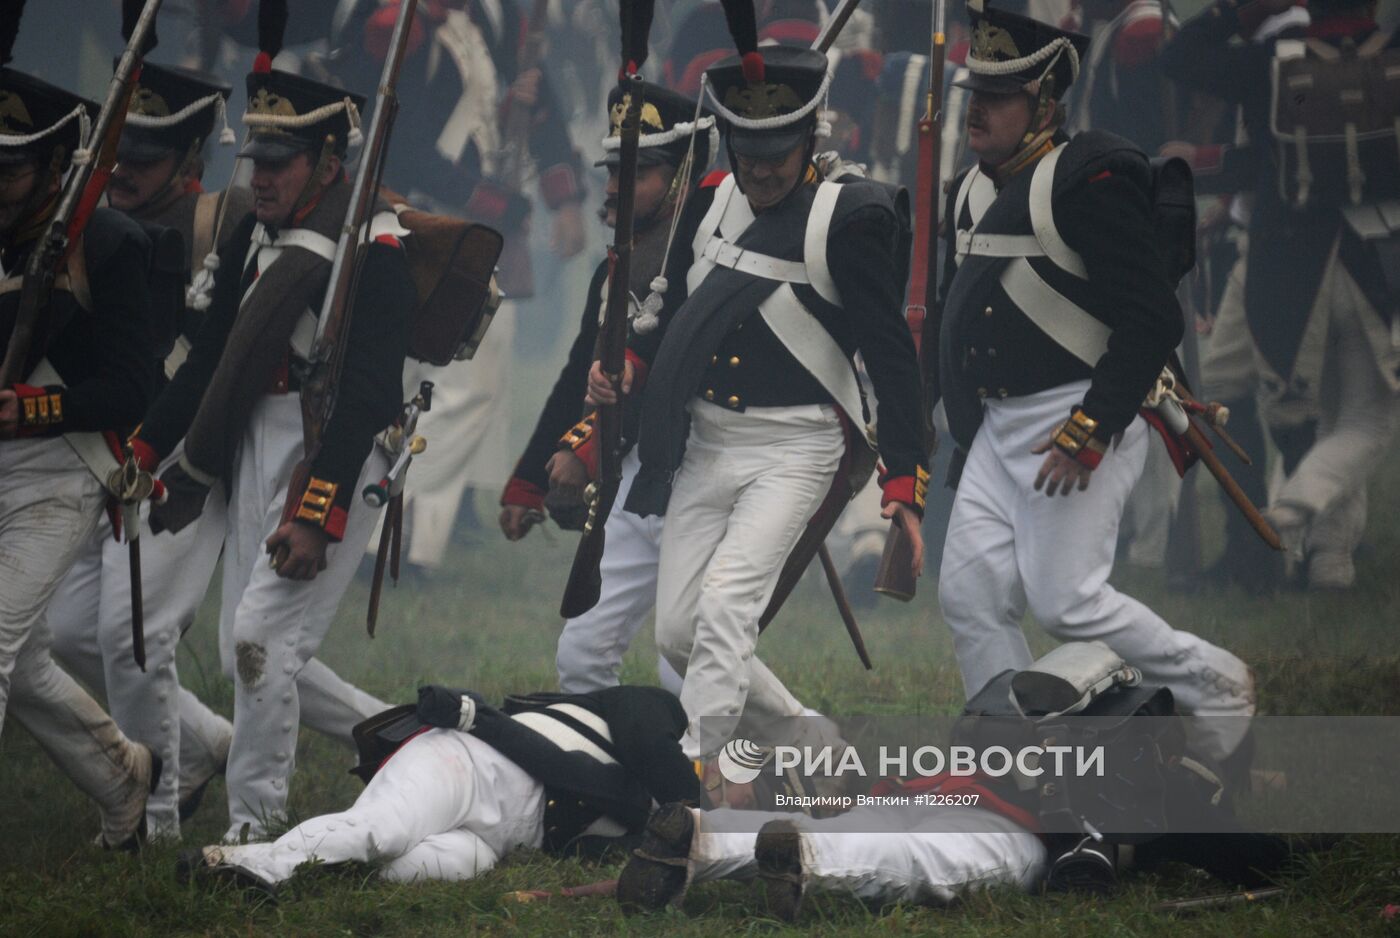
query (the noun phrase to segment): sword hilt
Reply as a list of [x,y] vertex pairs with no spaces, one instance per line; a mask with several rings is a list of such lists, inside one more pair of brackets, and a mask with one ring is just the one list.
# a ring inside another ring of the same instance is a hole
[[362,497],[369,506],[376,508],[382,507],[392,497],[402,491],[404,474],[413,456],[420,454],[427,449],[427,440],[420,436],[414,436],[409,440],[407,445],[402,447],[395,462],[386,475],[377,483],[366,486],[362,493]]

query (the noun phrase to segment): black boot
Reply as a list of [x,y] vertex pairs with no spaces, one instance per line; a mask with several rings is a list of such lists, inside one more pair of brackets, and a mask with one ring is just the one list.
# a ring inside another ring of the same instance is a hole
[[695,820],[691,809],[685,803],[676,802],[658,807],[648,820],[641,844],[633,851],[633,855],[620,874],[616,894],[619,905],[626,914],[657,911],[668,905],[679,905],[686,892],[689,856],[695,832]]
[[773,917],[784,922],[795,922],[799,916],[804,892],[804,871],[801,853],[801,834],[793,822],[786,820],[768,821],[761,829],[755,844],[755,856],[760,878],[764,884],[767,908]]

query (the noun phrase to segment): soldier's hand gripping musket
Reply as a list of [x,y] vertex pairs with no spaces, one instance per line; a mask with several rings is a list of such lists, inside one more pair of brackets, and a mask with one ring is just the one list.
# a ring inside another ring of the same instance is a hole
[[[131,98],[140,76],[142,57],[156,45],[155,20],[161,0],[128,0],[123,6],[122,32],[128,43],[112,76],[104,103],[88,139],[83,142],[89,158],[77,161],[64,187],[58,208],[50,220],[48,232],[28,258],[17,316],[0,371],[0,387],[7,387],[23,377],[30,366],[31,350],[41,313],[47,309],[57,273],[66,265],[110,178]],[[148,471],[138,466],[135,458],[128,450],[124,465],[114,468],[107,485],[119,503],[128,541],[133,611],[133,650],[138,667],[145,671],[144,632],[141,609],[141,577],[138,515],[140,502],[150,496],[155,486]]]
[[[621,131],[616,233],[609,257],[609,293],[599,337],[599,363],[615,392],[621,392],[626,352],[630,269],[632,249],[638,142],[643,101],[642,80],[638,70],[647,56],[647,39],[652,13],[652,2],[624,2],[621,7],[623,67],[620,73],[625,111]],[[588,514],[561,605],[561,615],[567,619],[581,615],[596,605],[602,589],[599,568],[605,544],[605,523],[615,503],[621,479],[622,405],[620,394],[615,403],[599,405],[597,417],[599,464],[598,481],[587,488]]]
[[132,94],[140,73],[141,57],[156,45],[155,20],[161,0],[125,0],[123,7],[123,33],[128,42],[110,82],[107,94],[90,136],[83,143],[87,156],[80,160],[75,153],[74,166],[61,193],[59,204],[48,224],[48,231],[27,260],[18,312],[0,370],[0,387],[8,387],[24,377],[41,311],[47,308],[54,281],[102,196],[116,160],[116,151]]
[[[400,7],[376,95],[375,106],[353,182],[349,206],[333,260],[329,284],[317,324],[318,330],[311,354],[311,372],[302,384],[301,398],[303,414],[304,455],[293,472],[284,511],[283,523],[291,522],[300,511],[314,463],[321,450],[324,431],[334,411],[341,371],[344,363],[358,273],[368,245],[369,221],[374,213],[380,179],[397,108],[397,78],[405,53],[416,3],[405,3]],[[291,551],[284,541],[269,549],[272,567],[280,569]]]

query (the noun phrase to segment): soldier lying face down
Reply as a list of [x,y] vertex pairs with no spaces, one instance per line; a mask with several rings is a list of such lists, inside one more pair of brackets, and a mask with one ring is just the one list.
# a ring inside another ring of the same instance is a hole
[[661,689],[626,685],[580,695],[540,694],[509,697],[499,710],[472,692],[433,686],[420,688],[418,703],[392,709],[355,728],[363,764],[355,772],[368,780],[367,788],[348,811],[310,819],[270,843],[208,847],[181,856],[181,874],[230,880],[269,894],[304,863],[368,862],[378,865],[380,876],[393,881],[469,879],[491,868],[511,849],[530,846],[554,853],[590,852],[618,837],[640,833],[655,803],[700,801],[699,779],[678,745],[687,723],[676,697]]

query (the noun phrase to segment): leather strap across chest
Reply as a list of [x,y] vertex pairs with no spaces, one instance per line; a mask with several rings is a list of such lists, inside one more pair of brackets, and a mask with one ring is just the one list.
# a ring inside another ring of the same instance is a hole
[[1016,308],[1051,339],[1092,368],[1106,351],[1111,328],[1047,282],[1030,262],[1030,258],[1046,258],[1058,268],[1082,280],[1089,279],[1083,258],[1066,243],[1055,223],[1052,198],[1056,166],[1067,144],[1061,144],[1040,160],[1034,168],[1029,193],[1030,234],[981,233],[976,228],[997,194],[991,180],[977,168],[970,170],[959,187],[953,217],[961,225],[965,208],[972,227],[959,229],[956,234],[956,250],[959,261],[972,255],[1011,259],[998,279],[1001,287]]
[[[724,236],[737,238],[754,218],[732,175],[720,184],[711,208],[702,221],[695,237],[697,263],[707,261],[706,273],[715,266],[723,266],[766,279],[783,282],[757,309],[768,327],[798,363],[816,379],[856,426],[863,422],[863,396],[849,357],[824,327],[813,328],[813,317],[792,289],[793,284],[810,285],[821,298],[839,307],[840,297],[826,259],[827,244],[841,184],[825,181],[817,187],[804,232],[802,261],[790,261],[739,248]],[[874,434],[870,430],[863,437],[869,445]]]

